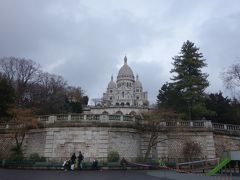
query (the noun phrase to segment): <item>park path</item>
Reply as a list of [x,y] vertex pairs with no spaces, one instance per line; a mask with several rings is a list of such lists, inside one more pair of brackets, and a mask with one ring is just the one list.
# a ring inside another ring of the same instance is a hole
[[209,177],[204,175],[205,174],[198,173],[200,174],[194,173],[189,173],[187,174],[183,173],[179,173],[175,171],[163,170],[155,170],[153,171],[149,171],[146,173],[152,176],[168,179],[175,180],[240,180],[240,176],[223,176],[217,175],[219,176],[213,176]]
[[168,180],[165,178],[148,175],[146,171],[133,171],[129,170],[123,171],[124,170],[113,171],[109,170],[97,171],[69,171],[47,170],[25,170],[5,169],[0,169],[0,180]]

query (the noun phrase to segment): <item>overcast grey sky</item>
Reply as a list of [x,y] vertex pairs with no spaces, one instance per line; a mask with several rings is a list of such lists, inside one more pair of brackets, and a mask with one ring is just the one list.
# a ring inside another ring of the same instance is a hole
[[61,75],[72,85],[81,86],[90,98],[101,97],[112,75],[116,78],[119,69],[123,63],[123,58],[126,53],[128,59],[128,63],[133,70],[135,74],[139,74],[139,78],[142,82],[144,89],[148,91],[150,102],[155,102],[158,91],[164,82],[168,81],[171,76],[169,72],[172,67],[172,57],[178,54],[184,41],[189,40],[196,44],[205,57],[208,67],[203,70],[209,74],[210,87],[206,91],[211,92],[225,91],[220,75],[226,67],[240,60],[240,0],[234,0],[120,0],[0,0],[0,56],[13,56],[29,58],[41,64],[43,70]]

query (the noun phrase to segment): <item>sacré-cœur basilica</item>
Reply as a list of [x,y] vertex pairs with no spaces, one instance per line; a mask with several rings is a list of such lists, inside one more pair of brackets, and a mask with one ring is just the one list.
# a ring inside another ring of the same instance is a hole
[[125,55],[124,59],[124,63],[122,67],[120,69],[118,73],[116,83],[113,79],[113,76],[111,76],[111,81],[108,83],[107,90],[103,95],[101,106],[93,107],[91,107],[91,112],[93,113],[102,114],[124,114],[124,115],[128,114],[132,115],[141,113],[147,111],[149,102],[148,101],[148,93],[145,91],[143,91],[142,83],[140,81],[138,75],[136,75],[136,79],[132,70],[127,63],[127,58]]

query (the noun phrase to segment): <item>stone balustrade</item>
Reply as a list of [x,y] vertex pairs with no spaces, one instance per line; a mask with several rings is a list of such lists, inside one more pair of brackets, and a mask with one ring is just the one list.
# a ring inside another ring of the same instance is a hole
[[76,122],[85,121],[94,121],[105,122],[109,122],[113,121],[116,122],[120,121],[125,122],[135,122],[135,117],[131,115],[113,115],[95,114],[57,114],[59,115],[41,116],[39,117],[39,121],[45,123],[45,124],[49,124],[62,121],[72,121]]
[[[56,122],[61,121],[76,121],[74,122],[81,121],[89,121],[110,122],[134,122],[136,121],[134,116],[130,115],[115,115],[95,114],[57,114],[59,115],[39,116],[39,120],[47,124]],[[172,127],[196,128],[207,128],[215,130],[230,131],[240,131],[240,125],[224,124],[217,123],[213,123],[209,120],[198,120],[196,121],[170,121],[162,122],[159,124],[163,127],[171,128]]]
[[233,131],[240,131],[240,125],[225,124],[216,123],[212,123],[212,126],[214,130],[218,130]]
[[[87,121],[85,122],[97,121],[101,123],[102,122],[106,123],[107,122],[113,122],[132,123],[136,121],[135,117],[131,115],[117,115],[97,114],[59,114],[55,115],[50,115],[40,116],[38,117],[39,121],[43,123],[44,124],[52,124],[56,122],[80,122]],[[164,128],[173,128],[177,127],[188,128],[204,128],[211,129],[217,131],[229,131],[239,132],[240,134],[240,125],[213,123],[208,120],[199,120],[197,121],[171,121],[161,122],[159,125]],[[0,123],[0,129],[4,129],[9,128],[10,124],[4,123]]]

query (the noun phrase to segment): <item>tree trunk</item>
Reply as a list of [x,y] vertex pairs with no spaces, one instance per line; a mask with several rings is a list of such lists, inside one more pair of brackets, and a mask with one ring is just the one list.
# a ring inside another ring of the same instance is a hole
[[145,154],[144,161],[145,162],[146,162],[149,156],[151,150],[150,141],[146,152]]
[[146,162],[148,158],[152,148],[155,143],[155,141],[156,141],[158,137],[158,133],[156,132],[152,132],[150,138],[148,145],[147,150],[144,157],[144,162]]

